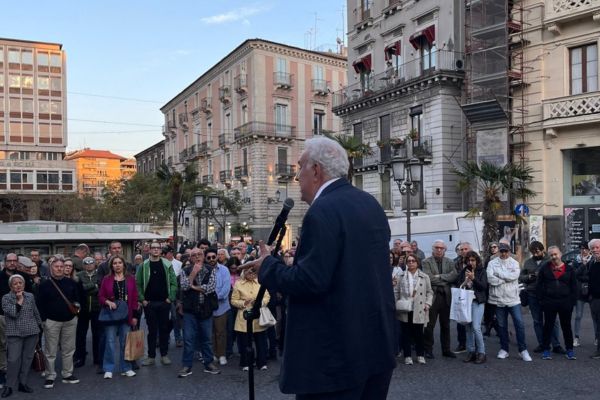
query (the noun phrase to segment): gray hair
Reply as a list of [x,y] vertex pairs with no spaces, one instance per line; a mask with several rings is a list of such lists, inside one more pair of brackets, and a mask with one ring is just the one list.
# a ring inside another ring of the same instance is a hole
[[24,277],[19,274],[14,274],[9,277],[8,282],[9,288],[11,285],[13,280],[18,279],[20,279],[23,283],[24,284],[25,282]]
[[552,249],[558,250],[558,251],[561,255],[562,253],[561,249],[557,246],[556,245],[552,245],[547,248],[547,252],[549,253]]
[[446,244],[443,240],[439,239],[437,240],[435,240],[432,245],[432,248],[435,247],[436,244],[440,244],[444,246],[447,250],[447,246]]
[[346,151],[339,143],[334,140],[324,137],[315,137],[306,141],[305,149],[304,151],[307,156],[308,160],[320,165],[326,178],[330,179],[339,178],[346,178],[348,173],[349,166],[348,155]]
[[593,238],[595,239],[590,240],[588,244],[588,246],[591,250],[591,247],[597,244],[600,244],[600,239],[597,238]]

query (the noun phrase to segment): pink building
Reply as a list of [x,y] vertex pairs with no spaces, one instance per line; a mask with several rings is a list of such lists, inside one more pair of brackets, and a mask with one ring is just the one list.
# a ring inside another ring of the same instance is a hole
[[[161,108],[165,116],[164,134],[165,140],[165,155],[167,164],[181,170],[186,163],[196,162],[202,181],[216,188],[239,191],[244,201],[242,214],[229,222],[246,222],[254,231],[254,237],[266,237],[281,206],[280,202],[289,196],[295,200],[296,206],[290,215],[288,230],[288,246],[297,234],[306,206],[300,203],[299,186],[294,180],[297,161],[304,147],[304,141],[316,134],[339,131],[341,120],[332,113],[332,93],[346,85],[346,57],[339,54],[311,51],[260,39],[250,39],[245,41]],[[209,236],[215,238],[215,234],[209,229]]]

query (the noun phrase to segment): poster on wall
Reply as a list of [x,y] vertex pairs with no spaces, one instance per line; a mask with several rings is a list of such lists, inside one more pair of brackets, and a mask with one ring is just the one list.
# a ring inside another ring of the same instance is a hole
[[600,238],[600,208],[588,208],[588,225],[589,235],[588,240]]
[[600,195],[600,175],[572,175],[572,196],[585,196]]
[[564,211],[565,247],[564,251],[577,250],[585,241],[585,208],[577,208],[565,207]]
[[545,244],[544,229],[544,221],[543,216],[531,215],[529,218],[529,243],[534,241],[538,241]]
[[506,241],[510,243],[511,253],[516,254],[516,236],[517,230],[516,226],[515,221],[506,220],[506,221],[499,220],[497,223],[499,228],[499,232],[498,236],[500,240]]

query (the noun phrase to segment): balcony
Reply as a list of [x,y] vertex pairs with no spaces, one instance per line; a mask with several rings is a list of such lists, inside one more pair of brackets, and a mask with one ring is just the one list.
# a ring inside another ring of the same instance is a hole
[[187,113],[180,113],[179,115],[178,113],[178,118],[179,124],[183,129],[187,129],[188,127],[188,117]]
[[286,89],[291,89],[293,85],[293,75],[286,72],[274,72],[273,75],[274,75],[273,82],[274,80],[274,84],[277,88]]
[[234,168],[234,178],[244,182],[247,181],[248,175],[248,167],[246,166],[239,166]]
[[593,92],[576,95],[546,100],[543,101],[543,128],[548,129],[600,122],[600,92]]
[[187,161],[191,161],[195,160],[198,156],[197,147],[196,145],[191,145],[187,150]]
[[293,179],[296,175],[296,165],[282,164],[277,163],[276,165],[275,163],[275,173],[279,179],[285,180],[289,180]]
[[560,32],[557,24],[571,21],[582,18],[589,17],[596,21],[598,14],[600,11],[600,0],[551,0],[546,2],[544,21],[550,31],[559,34]]
[[365,29],[368,27],[373,25],[373,19],[371,15],[371,9],[369,8],[365,9],[362,7],[354,9],[355,20],[355,24],[354,26],[357,31],[360,31]]
[[172,166],[173,164],[173,157],[171,156],[170,155],[167,159],[167,164],[168,166]]
[[234,89],[237,93],[241,95],[246,94],[248,90],[247,83],[247,74],[240,74],[234,78]]
[[212,112],[212,100],[210,97],[206,97],[201,99],[200,110],[207,114],[213,113]]
[[392,71],[386,71],[377,75],[371,74],[362,81],[348,86],[333,94],[333,104],[334,112],[337,112],[336,108],[340,107],[364,100],[373,98],[380,94],[393,91],[400,89],[407,91],[409,86],[413,85],[417,85],[421,86],[421,81],[430,79],[443,74],[450,74],[452,79],[462,79],[464,72],[463,53],[446,51],[437,51],[432,54],[430,66],[425,64],[422,59],[413,60],[399,66]]
[[205,175],[203,176],[202,177],[202,183],[205,184],[213,184],[213,176],[211,175]]
[[388,6],[383,9],[382,12],[385,18],[392,15],[396,12],[401,10],[402,8],[402,1],[400,0],[388,0]]
[[227,85],[219,87],[219,99],[223,104],[227,104],[231,103],[231,87]]
[[234,129],[234,140],[237,141],[243,138],[256,136],[257,137],[269,137],[290,139],[295,137],[295,127],[287,125],[270,123],[256,121],[252,121]]
[[231,170],[221,170],[219,174],[219,178],[220,182],[227,185],[227,184],[231,184],[232,177]]
[[415,138],[406,137],[403,141],[399,141],[390,145],[391,154],[387,154],[387,146],[381,147],[380,158],[381,162],[389,162],[392,158],[409,159],[414,157],[419,159],[426,163],[431,162],[433,157],[432,142],[432,136],[421,136]]
[[193,108],[191,111],[192,116],[196,116],[200,111],[200,107],[195,107],[197,108]]
[[317,95],[321,95],[325,96],[329,93],[329,89],[330,83],[327,81],[320,79],[312,79],[311,84],[312,92],[316,94]]
[[176,129],[177,127],[176,123],[173,119],[173,121],[169,120],[168,122],[167,120],[167,127],[169,131],[172,131]]
[[412,156],[418,158],[426,162],[430,162],[433,156],[432,143],[432,136],[421,136],[412,140],[411,139],[412,147]]
[[219,147],[222,149],[226,149],[230,147],[230,144],[229,135],[225,133],[224,133],[218,136]]
[[183,149],[179,154],[179,158],[180,162],[182,162],[186,160],[188,156],[188,149]]
[[210,155],[211,151],[208,142],[203,142],[198,145],[198,156],[203,157],[201,156],[206,156]]

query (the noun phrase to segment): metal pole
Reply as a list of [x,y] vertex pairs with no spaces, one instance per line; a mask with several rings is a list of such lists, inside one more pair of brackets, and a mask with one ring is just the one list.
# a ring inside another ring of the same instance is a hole
[[411,240],[411,191],[412,181],[408,179],[405,183],[407,195],[407,207],[406,211],[407,213],[406,224],[407,240],[410,244]]

